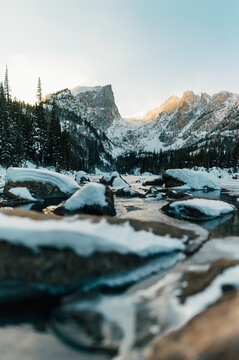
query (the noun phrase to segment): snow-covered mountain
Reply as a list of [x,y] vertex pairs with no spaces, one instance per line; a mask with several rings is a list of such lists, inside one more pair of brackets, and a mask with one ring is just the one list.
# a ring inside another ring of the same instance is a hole
[[80,167],[85,169],[89,169],[95,166],[107,167],[111,165],[112,161],[112,156],[115,157],[120,151],[107,137],[104,130],[110,126],[113,118],[121,117],[114,101],[113,93],[110,85],[99,87],[77,87],[73,89],[65,89],[53,94],[46,95],[45,106],[51,107],[54,101],[55,102],[62,129],[65,129],[69,132],[71,141],[71,148],[74,155],[84,160]]
[[102,130],[106,130],[112,123],[113,119],[120,118],[120,115],[117,107],[115,103],[114,96],[111,85],[104,86],[86,87],[79,86],[72,89],[66,89],[59,92],[55,94],[51,94],[47,96],[47,100],[53,99],[53,98],[57,101],[58,107],[72,111],[76,114],[81,116],[82,119],[88,121],[98,129]]
[[[78,116],[88,126],[93,127],[104,140],[104,148],[109,152],[113,153],[113,156],[131,151],[155,151],[177,149],[198,143],[216,136],[235,136],[235,132],[239,126],[239,95],[224,91],[215,94],[211,96],[205,93],[199,95],[195,94],[191,91],[185,91],[182,97],[172,96],[168,99],[160,106],[147,112],[145,116],[139,120],[122,118],[115,103],[113,92],[111,86],[84,87],[77,87],[73,89],[66,89],[57,93],[47,97],[48,102],[55,99],[59,108],[63,112],[68,111]],[[77,130],[82,131],[82,127]]]
[[239,100],[239,95],[224,91],[218,93],[211,96],[205,93],[197,95],[190,91],[185,91],[181,98],[173,96],[168,99],[159,107],[148,112],[141,121],[126,119],[115,119],[112,125],[107,129],[106,134],[109,139],[118,146],[128,150],[149,151],[155,151],[175,149],[191,145],[211,136],[222,135],[227,136],[237,128],[237,122],[239,125],[239,110],[238,106]]

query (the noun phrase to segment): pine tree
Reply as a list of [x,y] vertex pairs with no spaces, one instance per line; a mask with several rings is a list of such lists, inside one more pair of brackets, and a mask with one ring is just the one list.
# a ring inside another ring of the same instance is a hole
[[48,134],[47,133],[47,123],[44,111],[42,99],[42,94],[41,81],[39,77],[38,81],[37,90],[37,102],[35,110],[35,118],[33,124],[34,127],[33,132],[34,132],[33,136],[34,142],[33,146],[35,151],[35,160],[36,160],[38,164],[40,164],[44,166],[47,149]]
[[42,89],[41,80],[39,76],[38,80],[37,91],[36,99],[37,97],[37,104],[40,105],[38,104],[42,103]]
[[239,155],[239,139],[237,138],[235,145],[232,151],[232,161],[233,171],[236,172],[238,171]]
[[0,158],[2,153],[3,139],[3,129],[4,115],[6,111],[6,102],[4,90],[4,87],[2,83],[0,83]]
[[6,66],[5,76],[4,85],[4,91],[6,100],[8,104],[10,103],[11,99],[10,93],[10,89],[8,75],[8,67]]
[[61,141],[62,139],[61,128],[59,118],[57,117],[56,110],[56,104],[54,100],[53,103],[50,118],[48,136],[48,164],[50,165],[54,165],[57,169],[61,166],[63,158],[62,151]]

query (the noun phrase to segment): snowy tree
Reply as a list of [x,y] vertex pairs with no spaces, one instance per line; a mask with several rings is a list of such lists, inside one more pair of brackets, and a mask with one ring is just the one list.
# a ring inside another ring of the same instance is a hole
[[6,66],[5,76],[4,85],[4,91],[6,100],[9,105],[11,98],[10,93],[10,89],[8,75],[8,67]]
[[37,96],[36,94],[37,101],[38,106],[41,102],[42,104],[42,89],[41,80],[39,76],[38,80],[37,89]]

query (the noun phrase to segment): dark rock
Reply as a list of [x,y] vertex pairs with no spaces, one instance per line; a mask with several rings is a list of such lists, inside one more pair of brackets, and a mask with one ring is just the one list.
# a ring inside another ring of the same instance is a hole
[[188,271],[183,274],[182,282],[186,283],[188,285],[182,289],[182,293],[179,297],[181,302],[184,303],[187,297],[191,296],[200,292],[201,292],[210,285],[215,278],[225,270],[229,268],[234,266],[239,265],[239,260],[227,259],[218,259],[212,263],[207,271],[198,272],[192,271],[193,272]]
[[234,285],[230,284],[223,284],[221,288],[222,288],[222,292],[225,293],[236,289]]
[[145,197],[148,198],[159,198],[159,199],[164,197],[164,194],[162,194],[154,187],[150,187],[150,189],[145,193]]
[[171,200],[183,199],[187,199],[192,198],[192,195],[186,192],[173,190],[169,189],[167,189],[166,194],[167,198]]
[[164,180],[162,180],[165,185],[166,188],[181,186],[185,184],[185,183],[176,178],[175,178],[171,176],[166,173],[163,173],[162,178]]
[[135,190],[131,189],[130,190],[127,186],[127,188],[121,188],[116,191],[115,195],[118,197],[124,197],[131,198],[140,197],[140,198],[144,197],[144,195]]
[[155,187],[150,187],[150,188],[146,193],[145,195],[155,195],[159,192],[158,191]]
[[181,219],[192,220],[197,221],[201,221],[208,220],[208,217],[204,215],[206,214],[201,213],[198,209],[185,206],[184,205],[182,209],[180,209],[180,213],[174,209],[171,205],[171,204],[175,202],[170,202],[170,203],[162,207],[161,210],[168,215]]
[[144,186],[162,186],[164,182],[163,181],[162,177],[161,177],[147,181],[142,184]]
[[122,177],[119,173],[115,171],[116,172],[113,172],[111,176],[109,176],[107,175],[102,177],[99,182],[104,185],[109,186],[115,186],[114,183],[115,180],[119,178],[124,186],[128,185],[130,186]]
[[83,171],[79,171],[76,173],[75,180],[78,184],[84,184],[90,182],[90,179],[87,173]]
[[63,193],[58,187],[48,183],[43,183],[35,181],[19,181],[15,182],[9,181],[5,184],[4,191],[5,195],[9,196],[11,198],[13,197],[11,193],[8,190],[15,187],[24,187],[28,188],[30,192],[35,199],[39,199],[66,198],[71,197],[72,193]]
[[145,264],[150,258],[141,258],[140,256],[132,254],[121,254],[114,252],[105,253],[95,252],[89,257],[78,256],[73,250],[69,249],[59,250],[52,247],[41,247],[38,253],[34,252],[29,248],[20,245],[16,245],[2,240],[0,243],[0,281],[13,281],[20,284],[27,283],[40,289],[48,288],[55,292],[62,292],[67,290],[84,284],[88,280],[100,276],[115,273],[132,269],[137,266]]

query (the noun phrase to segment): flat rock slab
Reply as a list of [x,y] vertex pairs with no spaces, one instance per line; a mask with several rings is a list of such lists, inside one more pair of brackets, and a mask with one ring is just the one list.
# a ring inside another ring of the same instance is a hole
[[234,290],[226,293],[216,304],[208,308],[200,314],[196,316],[191,320],[181,329],[161,339],[155,339],[152,344],[153,348],[152,354],[146,358],[148,360],[216,360],[220,359],[227,360],[237,360],[239,352],[239,344],[238,340],[239,334],[239,322],[235,320],[239,318],[239,291]]

